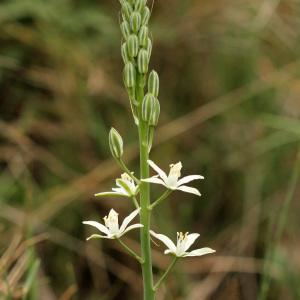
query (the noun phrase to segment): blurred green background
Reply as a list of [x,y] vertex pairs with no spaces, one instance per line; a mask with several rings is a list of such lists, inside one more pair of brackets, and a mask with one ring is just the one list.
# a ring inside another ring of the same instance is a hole
[[[157,211],[153,219],[153,228],[175,239],[176,231],[201,232],[201,237],[195,246],[209,246],[217,250],[216,255],[182,261],[156,296],[158,300],[239,299],[300,299],[300,201],[300,186],[298,182],[300,130],[300,0],[155,0],[151,24],[154,43],[151,66],[159,72],[161,81],[160,99],[162,111],[151,158],[167,171],[169,164],[181,160],[184,166],[183,175],[201,173],[206,179],[195,184],[203,194],[201,198],[178,192]],[[131,116],[126,93],[122,83],[122,63],[120,54],[119,5],[118,0],[1,0],[0,5],[0,254],[0,299],[59,300],[80,299],[141,299],[141,280],[139,267],[114,241],[84,241],[90,231],[80,222],[91,219],[100,220],[112,206],[120,212],[121,219],[132,210],[130,201],[122,199],[95,199],[92,194],[110,189],[121,172],[109,154],[107,136],[111,125],[118,129],[126,143],[126,162],[138,174],[137,132]],[[163,255],[163,247],[152,244],[155,276],[169,264],[169,257]],[[137,233],[133,232],[126,236],[126,243],[138,251]],[[162,190],[154,187],[153,195],[158,196]]]

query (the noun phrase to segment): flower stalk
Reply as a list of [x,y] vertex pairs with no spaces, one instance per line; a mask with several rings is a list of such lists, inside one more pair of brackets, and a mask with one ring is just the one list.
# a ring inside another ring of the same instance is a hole
[[144,262],[142,258],[129,247],[120,239],[118,239],[120,238],[116,239],[123,248],[132,256],[137,260],[138,260],[140,264],[144,264],[142,263]]
[[168,268],[167,269],[156,284],[155,284],[154,288],[155,292],[165,280],[169,274],[171,270],[172,270],[179,258],[175,256],[172,261]]
[[122,159],[118,160],[117,161],[121,169],[129,175],[127,176],[129,176],[138,184],[140,184],[140,180],[134,176],[132,172],[130,172],[130,171],[125,164]]
[[134,195],[132,198],[133,203],[136,208],[139,208],[139,204],[136,197]]
[[150,205],[149,205],[148,209],[151,210],[152,210],[158,205],[164,201],[172,192],[172,190],[166,190],[161,196]]
[[[205,178],[200,175],[181,176],[182,163],[171,164],[168,175],[150,159],[149,155],[152,146],[155,128],[158,123],[160,112],[160,104],[158,99],[159,89],[159,77],[156,71],[152,70],[148,77],[149,64],[152,48],[148,24],[151,13],[147,5],[147,0],[120,0],[122,20],[120,26],[123,39],[121,49],[121,54],[124,62],[123,77],[124,84],[127,91],[134,121],[137,126],[139,139],[140,167],[140,175],[138,179],[122,160],[124,150],[122,137],[116,129],[112,128],[109,135],[109,146],[112,155],[124,173],[115,182],[116,186],[109,191],[95,194],[99,197],[115,197],[130,198],[135,208],[123,221],[119,227],[118,213],[112,209],[107,216],[103,218],[104,224],[96,221],[84,221],[83,223],[97,229],[100,234],[93,234],[86,239],[116,239],[129,255],[136,259],[141,265],[143,280],[143,300],[154,300],[156,291],[168,276],[179,258],[191,256],[200,256],[216,252],[212,249],[206,247],[188,251],[191,246],[200,235],[196,233],[177,233],[177,244],[165,235],[156,233],[151,230],[151,215],[154,208],[160,204],[175,190],[201,196],[198,189],[184,185],[192,181]],[[170,254],[175,257],[169,266],[155,285],[153,283],[153,275],[151,251],[151,235],[162,242],[167,248],[163,254]],[[132,229],[140,229],[140,255],[127,246],[120,238]],[[150,184],[158,184],[164,186],[165,192],[156,200],[151,203],[150,196]],[[128,224],[139,215],[139,223],[130,225]],[[157,174],[150,177],[150,166]]]

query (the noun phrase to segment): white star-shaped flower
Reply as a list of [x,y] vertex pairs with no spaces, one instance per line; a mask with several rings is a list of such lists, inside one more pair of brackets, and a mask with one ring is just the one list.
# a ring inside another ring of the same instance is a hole
[[133,179],[127,174],[123,173],[120,178],[116,179],[116,183],[117,187],[116,188],[112,188],[112,192],[104,192],[95,194],[95,196],[114,196],[131,197],[135,196],[138,192],[138,187],[135,183]]
[[148,159],[148,164],[159,174],[152,177],[146,179],[142,179],[142,181],[158,184],[160,184],[171,190],[180,190],[184,192],[191,193],[196,195],[201,196],[201,195],[198,189],[183,185],[194,180],[200,179],[204,179],[204,177],[200,175],[191,175],[183,177],[180,180],[181,175],[182,163],[180,162],[173,164],[170,165],[170,170],[169,175],[168,175],[156,165],[153,161],[149,160]]
[[172,254],[178,257],[200,256],[208,254],[213,253],[216,251],[212,249],[207,247],[194,250],[190,252],[186,252],[201,234],[195,233],[191,233],[193,234],[178,232],[177,235],[177,245],[175,245],[171,239],[166,236],[162,234],[158,234],[150,230],[150,234],[161,241],[169,248],[164,251],[164,254]]
[[87,238],[87,240],[94,238],[117,239],[119,238],[127,232],[136,228],[140,228],[144,226],[141,224],[135,224],[128,226],[128,225],[139,213],[141,208],[137,208],[139,209],[134,210],[130,215],[125,218],[121,226],[119,227],[118,217],[118,213],[112,209],[110,211],[108,215],[104,217],[104,225],[98,222],[94,221],[84,221],[83,224],[92,226],[96,228],[105,235],[94,234]]

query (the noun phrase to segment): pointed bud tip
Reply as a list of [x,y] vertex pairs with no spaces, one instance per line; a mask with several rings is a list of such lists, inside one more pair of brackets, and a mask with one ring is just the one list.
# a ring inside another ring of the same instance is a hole
[[109,145],[111,152],[112,156],[117,159],[119,159],[122,157],[123,153],[123,140],[121,136],[118,132],[117,130],[112,127],[109,133]]

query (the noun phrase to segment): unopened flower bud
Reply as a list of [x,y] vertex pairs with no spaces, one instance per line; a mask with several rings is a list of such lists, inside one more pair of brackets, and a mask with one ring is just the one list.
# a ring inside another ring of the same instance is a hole
[[149,21],[151,13],[149,8],[146,5],[142,10],[142,14],[141,12],[142,18],[142,25],[147,25]]
[[114,158],[119,159],[122,157],[123,153],[123,141],[121,136],[117,131],[116,129],[112,128],[111,129],[109,133],[109,145],[111,153]]
[[128,37],[127,42],[127,48],[129,56],[133,58],[137,56],[139,47],[138,38],[135,34],[132,34]]
[[136,33],[139,31],[141,24],[141,16],[139,12],[134,12],[131,14],[130,21],[130,25],[133,32]]
[[126,1],[122,1],[121,3],[122,7],[121,10],[124,21],[125,20],[129,22],[130,21],[130,17],[133,11],[133,10],[130,4]]
[[140,11],[145,7],[147,0],[136,0],[135,3],[135,9],[136,11]]
[[122,34],[125,40],[127,40],[127,39],[130,34],[130,27],[128,22],[127,21],[123,21],[120,26]]
[[150,38],[149,39],[148,37],[147,42],[145,46],[145,50],[146,49],[149,56],[149,61],[151,56],[152,50],[152,42]]
[[136,73],[134,65],[131,62],[127,62],[124,68],[123,75],[124,79],[124,83],[126,87],[127,88],[131,88],[135,86],[136,80]]
[[142,48],[139,52],[138,57],[138,61],[137,66],[138,64],[138,69],[139,73],[144,74],[146,74],[148,72],[149,56],[147,50],[143,49]]
[[159,102],[157,98],[155,98],[155,100],[153,110],[152,116],[149,121],[149,125],[152,126],[157,126],[160,113],[160,106]]
[[156,71],[152,70],[149,76],[148,83],[148,92],[152,94],[157,98],[159,93],[159,77]]
[[151,126],[156,126],[158,123],[158,121],[160,113],[160,105],[158,100],[152,94],[148,93],[144,98],[142,104],[142,119],[146,122]]
[[140,28],[139,35],[139,42],[140,46],[145,46],[147,45],[147,41],[149,33],[148,27],[144,25]]
[[124,63],[125,64],[129,62],[130,62],[130,57],[129,57],[126,43],[123,43],[121,47],[121,53]]
[[152,117],[149,122],[149,125],[152,126],[157,126],[159,120],[160,112],[160,104],[157,98],[155,98],[154,110],[153,111]]
[[151,93],[147,93],[143,99],[142,104],[142,119],[147,122],[150,120],[153,110],[155,99],[155,98]]

